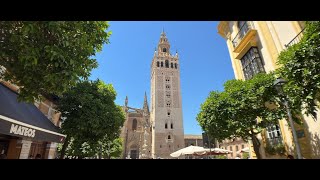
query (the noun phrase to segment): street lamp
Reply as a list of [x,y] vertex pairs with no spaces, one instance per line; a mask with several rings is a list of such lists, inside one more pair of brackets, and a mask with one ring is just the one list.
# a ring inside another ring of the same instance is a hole
[[290,125],[292,129],[292,132],[294,141],[296,148],[298,159],[302,159],[301,151],[300,148],[300,144],[299,146],[297,135],[294,127],[294,123],[293,123],[291,111],[289,105],[286,95],[284,93],[282,88],[283,86],[287,81],[286,81],[283,79],[279,78],[274,81],[274,86],[280,95],[284,96],[283,97],[282,99],[284,104],[286,108],[287,113],[289,120]]

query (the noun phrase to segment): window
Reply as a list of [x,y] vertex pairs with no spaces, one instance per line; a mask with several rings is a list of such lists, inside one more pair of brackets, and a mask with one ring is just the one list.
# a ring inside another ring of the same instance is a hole
[[170,134],[169,136],[168,134],[168,140],[172,139],[171,138]]
[[244,149],[244,145],[242,144],[241,148],[242,146],[242,149]]
[[230,151],[234,151],[232,149],[232,146],[230,146]]
[[236,151],[240,150],[238,148],[238,144],[236,147]]
[[170,90],[170,85],[166,85],[166,89],[169,90]]
[[171,103],[167,103],[166,106],[170,108],[171,107]]
[[282,144],[282,140],[280,128],[278,124],[277,125],[273,125],[269,126],[266,128],[267,132],[267,136],[268,142],[269,142],[271,146],[272,145]]
[[132,130],[136,130],[137,128],[137,120],[135,119],[133,119],[132,124]]
[[169,144],[169,149],[171,147]]
[[173,129],[173,123],[171,123],[171,129]]
[[241,27],[242,28],[246,28],[243,26],[247,26],[247,25],[246,21],[238,21],[237,25],[240,32]]
[[264,65],[263,62],[260,57],[257,47],[253,47],[241,58],[241,62],[244,75],[246,80],[250,79],[256,74],[261,72],[265,72],[263,65]]
[[177,63],[175,63],[175,69],[177,69]]
[[166,77],[165,79],[166,83],[170,83],[170,77]]
[[157,67],[159,67],[159,61],[157,61]]
[[170,117],[170,112],[167,112],[167,116]]
[[171,68],[173,68],[173,63],[171,63]]
[[163,48],[163,52],[166,52],[166,48]]
[[179,145],[176,146],[179,148]]
[[167,129],[167,123],[165,123],[165,129]]
[[162,145],[160,145],[160,148],[162,148]]
[[165,67],[168,68],[169,68],[169,61],[167,60],[165,60]]
[[161,62],[161,67],[163,67],[163,62]]
[[237,34],[232,41],[233,46],[234,48],[237,47],[243,38],[247,33],[251,28],[252,30],[253,24],[251,22],[245,21],[238,21],[237,24],[238,33]]
[[170,98],[170,93],[165,95],[167,96],[165,97]]

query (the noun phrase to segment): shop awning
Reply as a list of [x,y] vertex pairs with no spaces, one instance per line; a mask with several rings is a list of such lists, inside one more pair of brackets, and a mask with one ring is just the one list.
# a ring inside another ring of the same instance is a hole
[[58,132],[58,128],[34,105],[29,103],[22,102],[18,102],[16,93],[0,83],[0,134],[3,134],[20,137],[32,140],[39,141],[56,142],[60,143],[63,142],[66,136]]

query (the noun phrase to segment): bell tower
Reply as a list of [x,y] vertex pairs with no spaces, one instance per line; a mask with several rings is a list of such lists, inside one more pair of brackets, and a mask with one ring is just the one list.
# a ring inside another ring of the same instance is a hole
[[184,147],[184,132],[183,125],[182,108],[180,84],[180,66],[178,52],[174,55],[170,54],[170,44],[165,32],[162,30],[157,50],[155,50],[151,66],[151,115],[150,117],[152,125],[152,154],[153,158],[172,158],[170,154]]

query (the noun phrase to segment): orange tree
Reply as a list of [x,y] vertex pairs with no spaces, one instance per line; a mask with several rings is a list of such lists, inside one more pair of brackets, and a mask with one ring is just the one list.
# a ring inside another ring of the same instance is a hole
[[[204,131],[208,132],[210,136],[216,138],[220,141],[229,138],[240,137],[244,140],[252,139],[254,150],[259,160],[261,158],[260,149],[260,142],[257,136],[263,129],[270,125],[277,123],[279,119],[286,117],[286,110],[280,102],[276,91],[273,85],[275,79],[273,74],[268,74],[262,73],[256,75],[251,79],[246,81],[240,80],[229,80],[224,85],[224,91],[222,92],[213,91],[201,106],[201,110],[197,116],[197,120]],[[270,104],[275,107],[277,108],[270,108]]]
[[67,88],[76,84],[79,80],[88,78],[92,69],[98,66],[97,62],[94,58],[95,53],[102,49],[103,44],[109,43],[109,37],[111,33],[106,31],[109,26],[108,22],[98,21],[36,21],[0,21],[0,68],[4,66],[5,70],[0,71],[0,78],[10,81],[19,86],[20,88],[19,100],[31,102],[39,98],[39,94],[50,94],[61,95]]

